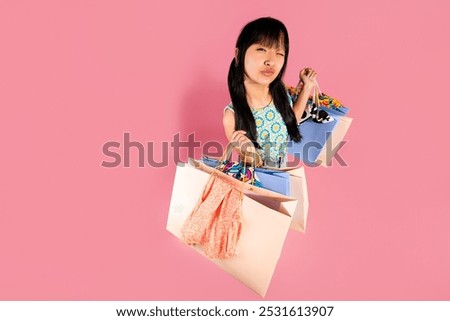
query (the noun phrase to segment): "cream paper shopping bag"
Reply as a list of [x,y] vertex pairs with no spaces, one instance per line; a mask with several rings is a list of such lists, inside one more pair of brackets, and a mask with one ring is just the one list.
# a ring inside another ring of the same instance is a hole
[[[252,186],[248,184],[243,184],[245,191],[242,206],[242,228],[237,247],[238,255],[230,259],[221,260],[215,259],[211,260],[222,269],[262,296],[265,295],[280,255],[297,204],[297,200],[293,198]],[[197,203],[200,197],[213,169],[203,164],[191,160],[191,164],[178,163],[176,172],[167,224],[167,230],[180,239],[181,235],[181,228]],[[205,254],[200,246],[191,246],[203,255]],[[216,175],[222,175],[227,179],[236,180],[233,178],[220,172]]]
[[287,167],[283,168],[267,167],[264,168],[268,169],[285,172],[289,174],[289,184],[290,196],[299,201],[298,202],[293,215],[293,219],[292,219],[290,228],[296,231],[305,232],[306,228],[307,216],[308,218],[309,202],[307,187],[306,176],[304,167]]
[[301,232],[305,232],[308,214],[309,207],[309,203],[306,178],[305,171],[303,167],[299,167],[291,170],[286,171],[290,174],[290,188],[291,196],[299,201],[294,212],[293,217],[291,224],[291,229]]
[[331,166],[332,159],[338,149],[339,145],[343,142],[345,136],[353,120],[352,118],[345,116],[336,116],[332,115],[336,118],[337,123],[334,129],[329,135],[324,147],[322,149],[317,158],[315,162],[319,165],[326,167]]

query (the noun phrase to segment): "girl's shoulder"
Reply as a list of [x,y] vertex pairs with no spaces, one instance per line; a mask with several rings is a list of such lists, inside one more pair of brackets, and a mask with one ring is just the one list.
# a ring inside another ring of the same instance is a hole
[[234,114],[234,109],[232,104],[231,102],[224,108],[223,112],[226,112],[224,111],[229,110],[233,112]]

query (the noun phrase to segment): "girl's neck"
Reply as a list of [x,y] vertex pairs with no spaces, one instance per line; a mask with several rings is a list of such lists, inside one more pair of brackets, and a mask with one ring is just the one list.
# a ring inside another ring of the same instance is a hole
[[255,84],[245,84],[247,101],[250,107],[256,109],[261,108],[266,106],[272,101],[272,97],[269,90],[269,86],[263,86]]

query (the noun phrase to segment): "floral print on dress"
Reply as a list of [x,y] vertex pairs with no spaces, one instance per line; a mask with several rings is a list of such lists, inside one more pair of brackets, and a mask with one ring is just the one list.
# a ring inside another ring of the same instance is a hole
[[265,164],[269,161],[273,163],[279,162],[280,158],[284,158],[286,154],[288,135],[287,128],[281,115],[276,108],[272,101],[269,105],[259,109],[251,109],[255,119],[257,134],[257,141],[261,148],[260,153]]

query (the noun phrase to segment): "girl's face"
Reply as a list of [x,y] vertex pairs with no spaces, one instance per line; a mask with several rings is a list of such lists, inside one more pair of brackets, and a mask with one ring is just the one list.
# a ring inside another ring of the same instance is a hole
[[268,86],[271,82],[275,80],[283,66],[285,61],[285,52],[283,47],[269,47],[258,44],[252,44],[247,50],[245,56],[245,79],[244,83],[249,84],[258,84]]

